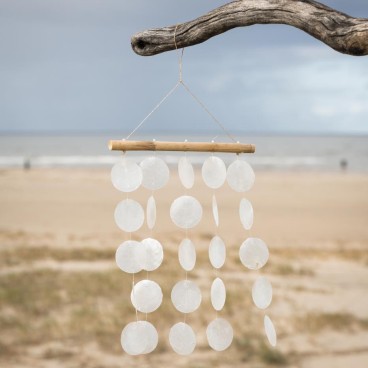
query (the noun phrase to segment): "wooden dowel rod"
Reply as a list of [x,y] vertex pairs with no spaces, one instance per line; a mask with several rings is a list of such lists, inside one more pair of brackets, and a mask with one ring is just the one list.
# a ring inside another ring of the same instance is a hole
[[255,153],[255,145],[250,144],[232,143],[202,142],[178,142],[156,141],[133,141],[115,140],[111,140],[108,145],[110,150],[117,151],[115,150],[122,151],[181,151],[204,152],[214,152],[237,153]]

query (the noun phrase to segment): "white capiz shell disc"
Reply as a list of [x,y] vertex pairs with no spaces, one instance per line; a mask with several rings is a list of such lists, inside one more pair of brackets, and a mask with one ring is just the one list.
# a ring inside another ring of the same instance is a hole
[[255,179],[255,175],[253,170],[251,166],[245,161],[237,159],[232,163],[228,166],[226,178],[229,185],[232,189],[238,192],[244,192],[250,190],[254,183]]
[[158,334],[156,329],[151,323],[147,322],[147,323],[145,326],[145,331],[147,338],[147,344],[144,354],[148,354],[152,352],[157,347],[158,343]]
[[186,238],[187,239],[183,239],[179,246],[178,254],[179,262],[182,268],[186,271],[191,271],[195,267],[196,259],[196,252],[195,247],[193,243],[190,239]]
[[178,163],[178,172],[180,180],[182,184],[185,188],[190,189],[193,187],[195,177],[193,167],[191,163],[187,157],[181,157]]
[[263,240],[256,238],[250,237],[245,240],[242,244],[239,250],[239,256],[241,261],[243,265],[249,269],[254,270],[262,268],[267,262],[269,258],[269,251],[267,246]]
[[226,249],[224,241],[218,236],[214,236],[211,241],[209,247],[209,258],[211,263],[213,267],[218,269],[220,268],[224,265],[226,257]]
[[131,192],[139,188],[142,183],[142,179],[143,177],[141,168],[134,162],[124,157],[123,159],[112,167],[111,174],[111,179],[114,187],[119,190],[125,192]]
[[143,175],[142,185],[146,188],[152,190],[156,190],[161,188],[165,186],[169,179],[170,174],[169,169],[166,163],[160,158],[152,156],[143,160],[140,165]]
[[264,320],[264,327],[267,338],[271,346],[276,347],[277,343],[277,336],[275,328],[273,323],[269,316],[265,315]]
[[149,229],[153,229],[155,225],[156,221],[156,205],[155,198],[151,195],[148,200],[147,202],[146,213],[146,217],[147,225]]
[[137,322],[132,322],[125,326],[122,332],[121,337],[121,345],[125,352],[131,355],[135,355],[146,354],[151,352],[157,347],[158,341],[158,334],[156,328],[150,323],[146,321],[135,321]]
[[207,158],[204,163],[202,167],[202,177],[206,185],[211,188],[214,189],[220,188],[224,183],[226,179],[226,167],[222,159],[216,156],[212,156]]
[[216,197],[217,196],[213,195],[212,200],[212,210],[215,223],[218,228],[219,225],[219,218],[218,207]]
[[213,282],[211,288],[211,302],[214,309],[218,311],[222,310],[225,304],[226,298],[226,290],[224,282],[219,278],[216,278]]
[[245,230],[250,230],[253,224],[254,213],[253,212],[253,207],[250,201],[244,198],[240,200],[239,210],[239,214],[241,222]]
[[163,296],[161,288],[157,283],[151,280],[143,280],[135,284],[132,290],[131,295],[131,301],[134,307],[139,311],[143,313],[150,313],[156,310],[161,305]]
[[231,345],[233,338],[233,331],[232,327],[228,321],[222,318],[217,318],[211,322],[208,326],[206,331],[207,337],[208,342],[211,348],[217,351],[223,351],[227,349]]
[[195,311],[200,306],[202,298],[201,292],[199,288],[193,281],[187,280],[183,280],[175,284],[172,290],[171,295],[171,299],[173,304],[177,310],[183,313],[190,313]]
[[142,270],[141,263],[141,258],[142,254],[141,250],[141,243],[133,240],[129,240],[122,243],[118,248],[115,255],[115,259],[118,266],[122,271],[129,273],[136,273]]
[[114,215],[115,221],[118,227],[122,230],[126,232],[132,232],[136,231],[143,225],[144,221],[144,211],[141,205],[137,201],[130,199],[126,199],[120,202],[119,202],[115,209]]
[[252,297],[255,305],[260,309],[266,309],[271,304],[272,300],[272,286],[270,282],[266,277],[262,276],[259,276],[255,281],[252,288]]
[[192,328],[188,324],[180,322],[173,326],[170,330],[169,337],[169,342],[171,346],[176,353],[180,355],[190,355],[194,351],[196,344],[196,337],[194,332]]
[[162,263],[164,257],[163,248],[161,244],[158,240],[151,238],[147,238],[141,241],[142,252],[141,261],[141,266],[143,270],[149,271],[153,271],[157,269]]
[[200,202],[195,198],[191,196],[181,196],[174,200],[170,208],[170,216],[175,225],[181,228],[187,229],[195,227],[201,220],[203,211]]

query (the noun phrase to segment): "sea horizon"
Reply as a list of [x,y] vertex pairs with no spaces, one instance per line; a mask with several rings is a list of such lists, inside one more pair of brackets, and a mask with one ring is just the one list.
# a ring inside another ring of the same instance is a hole
[[[266,170],[307,170],[330,171],[348,170],[354,172],[368,172],[368,135],[296,134],[267,134],[243,133],[232,132],[234,138],[242,143],[251,143],[256,145],[256,153],[252,155],[241,155],[257,169]],[[13,168],[84,167],[108,167],[119,161],[120,152],[110,152],[107,146],[109,139],[124,139],[125,132],[83,133],[74,133],[52,134],[47,131],[40,134],[0,134],[0,169]],[[217,135],[206,132],[166,134],[155,130],[155,134],[151,132],[140,133],[132,136],[130,140],[183,140],[194,141],[198,140],[231,142],[230,138],[222,133]],[[175,165],[178,159],[182,153],[170,152],[158,153],[169,165]],[[204,153],[188,153],[193,163],[199,166],[203,161]],[[128,152],[129,156],[138,161],[143,157],[148,156],[150,152]],[[220,154],[227,164],[232,161],[234,155],[230,154]]]

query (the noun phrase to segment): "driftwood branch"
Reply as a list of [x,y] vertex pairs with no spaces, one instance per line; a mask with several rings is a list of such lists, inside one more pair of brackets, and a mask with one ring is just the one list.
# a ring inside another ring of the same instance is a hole
[[355,18],[312,0],[237,0],[215,9],[207,14],[188,22],[168,27],[148,30],[135,34],[132,38],[131,42],[133,50],[138,54],[144,56],[154,55],[175,49],[175,40],[178,48],[187,47],[201,43],[215,36],[237,27],[242,27],[257,24],[285,24],[299,28],[339,52],[356,56],[368,55],[368,19],[360,18]]

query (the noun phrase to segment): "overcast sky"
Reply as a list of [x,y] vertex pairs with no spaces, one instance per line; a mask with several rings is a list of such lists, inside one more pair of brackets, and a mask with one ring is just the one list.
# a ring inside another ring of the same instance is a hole
[[[130,131],[174,85],[178,78],[178,65],[176,52],[170,52],[151,57],[139,57],[130,48],[130,36],[140,30],[174,24],[192,19],[226,2],[216,0],[0,0],[0,131],[33,132],[53,131],[104,132],[113,130]],[[266,133],[357,133],[368,134],[368,57],[354,57],[340,54],[299,30],[283,25],[261,25],[235,29],[199,45],[184,50],[183,79],[230,131]],[[145,124],[141,131],[164,130],[169,132],[213,129],[213,122],[181,88]],[[368,0],[324,0],[325,3],[351,15],[368,18]]]

